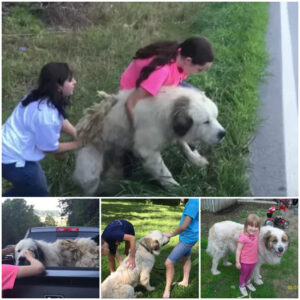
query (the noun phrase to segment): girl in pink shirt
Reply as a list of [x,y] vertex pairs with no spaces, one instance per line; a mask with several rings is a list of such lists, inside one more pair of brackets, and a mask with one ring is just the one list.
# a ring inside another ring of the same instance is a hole
[[174,41],[157,42],[140,49],[136,53],[134,59],[122,75],[120,85],[120,89],[135,89],[128,98],[126,105],[128,115],[130,120],[132,119],[132,112],[137,102],[141,99],[151,96],[156,96],[162,86],[176,86],[182,83],[190,74],[199,73],[211,67],[214,57],[212,46],[204,37],[192,37],[181,43]]
[[252,291],[256,291],[255,287],[251,284],[250,279],[256,264],[258,260],[258,237],[260,229],[260,218],[254,214],[250,214],[246,219],[244,226],[244,232],[240,234],[240,235],[237,241],[236,260],[236,267],[241,270],[240,279],[239,277],[240,285],[240,290],[243,296],[247,296],[248,295],[246,287]]
[[[41,262],[34,258],[34,256],[32,252],[28,250],[27,249],[24,253],[24,254],[26,258],[30,263],[31,264],[25,266],[21,266],[2,264],[2,291],[10,289],[13,289],[15,282],[17,278],[22,278],[37,275],[42,273],[46,270],[44,266]],[[13,246],[13,247],[5,249],[2,250],[2,257],[6,256],[6,255],[14,252],[15,250],[15,246]]]

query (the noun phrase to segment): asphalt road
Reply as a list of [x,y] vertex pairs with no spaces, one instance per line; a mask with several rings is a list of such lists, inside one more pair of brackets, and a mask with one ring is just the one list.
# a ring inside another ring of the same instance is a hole
[[266,39],[267,50],[270,56],[269,64],[267,71],[269,75],[260,87],[260,95],[261,107],[259,112],[259,116],[262,122],[260,128],[255,137],[251,145],[250,152],[249,174],[250,178],[252,195],[258,197],[298,197],[298,191],[298,83],[298,2],[270,2],[269,10],[270,15]]

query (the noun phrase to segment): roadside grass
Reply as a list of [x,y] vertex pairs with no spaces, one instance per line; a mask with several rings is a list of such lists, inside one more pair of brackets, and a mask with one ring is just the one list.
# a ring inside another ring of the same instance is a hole
[[[163,232],[167,232],[177,227],[181,218],[183,207],[162,205],[153,204],[145,200],[132,200],[121,199],[119,200],[107,199],[101,201],[101,233],[104,229],[111,221],[118,219],[125,219],[131,222],[134,226],[137,240],[154,230],[159,230]],[[178,242],[178,236],[171,239],[169,243],[161,248],[160,256],[156,256],[156,261],[151,273],[150,284],[156,288],[153,292],[148,292],[143,286],[139,286],[134,290],[143,292],[142,298],[161,298],[165,287],[165,272],[164,261]],[[176,286],[171,289],[171,298],[198,298],[199,292],[199,247],[197,243],[192,249],[192,267],[190,275],[190,282],[189,287],[185,288]],[[101,257],[101,283],[109,274],[108,260],[107,257]],[[174,282],[182,280],[182,265],[179,260],[175,265],[175,271]],[[124,257],[124,243],[121,243],[118,249],[119,253]]]
[[[135,172],[132,179],[119,182],[109,192],[101,191],[98,195],[109,196],[170,196],[174,195],[221,196],[249,196],[250,192],[247,171],[249,149],[248,145],[259,123],[256,114],[258,103],[258,86],[263,77],[267,59],[264,41],[268,16],[267,3],[166,3],[90,3],[91,25],[72,28],[63,28],[60,33],[43,22],[24,4],[7,19],[3,18],[2,75],[2,117],[4,122],[21,98],[35,85],[41,66],[50,61],[67,61],[73,69],[78,82],[68,115],[71,122],[76,124],[83,114],[83,110],[97,101],[96,90],[102,90],[112,93],[118,90],[120,75],[126,67],[137,49],[156,40],[170,39],[182,40],[196,34],[205,36],[212,42],[216,58],[213,67],[199,76],[192,76],[189,81],[207,93],[219,106],[220,121],[227,130],[227,135],[220,145],[212,147],[204,146],[202,151],[211,164],[205,169],[199,169],[189,164],[177,148],[171,147],[163,153],[166,164],[181,187],[169,192],[163,189],[147,174],[140,167]],[[41,163],[47,177],[51,195],[56,196],[77,196],[81,193],[71,180],[74,164],[74,153],[67,153],[58,157],[48,155]],[[10,185],[3,180],[3,191]],[[20,51],[19,47],[26,47],[25,51]]]
[[[293,229],[287,231],[290,239],[290,244],[289,248],[282,258],[280,265],[272,265],[264,264],[261,268],[261,273],[264,284],[260,286],[254,283],[256,290],[255,292],[251,292],[251,298],[298,298],[298,227],[296,223]],[[211,274],[212,258],[206,251],[208,240],[208,228],[203,229],[203,225],[201,225],[201,284],[201,298],[234,298],[241,297],[241,294],[239,290],[239,281],[240,271],[235,268],[235,255],[230,253],[228,261],[232,263],[232,266],[224,266],[222,259],[219,263],[218,270],[222,273],[216,276]],[[241,223],[249,213],[254,213],[263,219],[265,219],[266,211],[263,209],[258,209],[254,211],[241,210],[238,215],[231,220]],[[228,216],[223,218],[220,214],[218,221],[228,220]]]

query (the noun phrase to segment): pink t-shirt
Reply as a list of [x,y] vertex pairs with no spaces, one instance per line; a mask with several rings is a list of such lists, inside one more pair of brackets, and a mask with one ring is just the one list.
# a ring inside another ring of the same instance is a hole
[[239,235],[237,242],[243,243],[243,247],[241,252],[240,261],[241,263],[250,264],[255,264],[258,260],[258,233],[254,235],[250,235],[243,233]]
[[11,289],[15,286],[14,285],[18,272],[19,267],[14,265],[8,265],[4,264],[3,266],[2,264],[2,290],[6,290]]
[[[159,67],[151,73],[147,79],[139,85],[152,95],[156,96],[162,86],[177,86],[184,80],[189,76],[182,71],[179,70],[176,62],[175,61],[166,65]],[[125,89],[131,89],[136,88],[136,82],[143,68],[144,67],[150,64],[154,57],[144,59],[136,59],[132,61],[121,77],[120,88],[121,90]]]

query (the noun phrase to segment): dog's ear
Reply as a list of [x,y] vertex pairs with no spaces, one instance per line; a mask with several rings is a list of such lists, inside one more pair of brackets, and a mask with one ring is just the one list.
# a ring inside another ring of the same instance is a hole
[[270,244],[270,239],[272,235],[271,236],[271,231],[268,231],[263,237],[264,242],[267,249],[270,250],[272,248]]
[[159,251],[157,250],[161,250],[160,249],[159,241],[157,240],[153,241],[152,239],[152,247],[151,245],[152,250]]
[[176,135],[180,137],[184,136],[189,130],[192,127],[193,123],[193,119],[189,116],[188,112],[189,104],[189,98],[182,96],[175,100],[175,102],[171,113],[172,125],[174,131]]
[[45,262],[45,255],[43,251],[39,245],[37,245],[37,249],[34,252],[35,255],[38,260],[44,264]]
[[286,233],[285,232],[282,238],[282,239],[283,242],[287,242],[288,244],[288,248],[290,245],[290,239],[288,234]]
[[143,241],[143,242],[147,248],[148,247],[150,250],[152,247],[152,239],[148,238],[144,238]]

